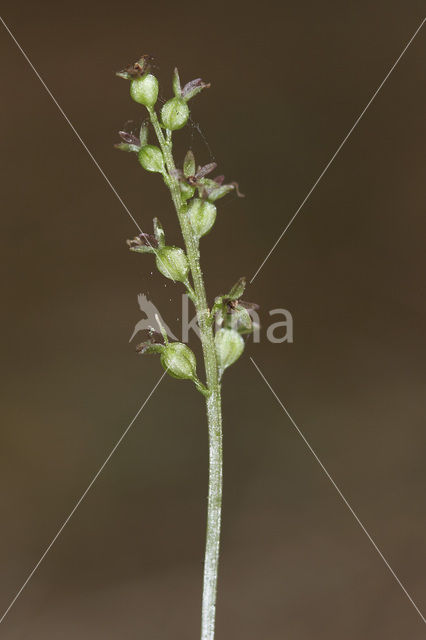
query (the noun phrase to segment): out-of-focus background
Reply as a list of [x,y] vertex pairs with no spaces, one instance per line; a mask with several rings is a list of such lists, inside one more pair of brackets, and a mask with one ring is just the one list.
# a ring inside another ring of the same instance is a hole
[[[424,637],[424,624],[248,359],[254,358],[420,608],[426,607],[425,562],[425,254],[425,81],[426,32],[422,30],[244,297],[261,304],[263,331],[260,345],[248,342],[245,355],[224,377],[225,501],[217,629],[217,640],[323,640],[416,640]],[[127,83],[113,74],[146,52],[155,56],[164,98],[171,94],[171,70],[178,64],[184,82],[202,75],[213,87],[191,102],[193,120],[200,123],[211,153],[194,127],[176,134],[179,158],[191,143],[201,164],[216,158],[220,172],[239,183],[247,198],[220,200],[217,225],[201,245],[210,300],[242,275],[251,277],[424,17],[421,1],[244,3],[138,2],[4,2],[1,14],[142,228],[150,232],[152,216],[159,215],[172,242],[180,242],[173,209],[159,177],[143,172],[133,157],[112,149],[126,120],[141,121],[144,111],[129,99]],[[123,241],[137,230],[3,27],[0,32],[2,159],[2,357],[0,610],[4,610],[162,373],[158,359],[137,357],[128,338],[141,315],[136,296],[142,292],[155,302],[172,329],[179,331],[181,289],[154,273],[151,257],[129,254]],[[1,639],[132,639],[181,640],[198,637],[206,505],[207,441],[203,401],[189,384],[166,377],[0,628]],[[290,309],[294,319],[294,343],[270,344],[264,339],[272,308]]]

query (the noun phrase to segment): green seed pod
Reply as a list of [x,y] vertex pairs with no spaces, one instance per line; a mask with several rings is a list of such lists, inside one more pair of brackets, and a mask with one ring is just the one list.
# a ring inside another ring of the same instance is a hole
[[233,329],[225,328],[220,328],[215,335],[215,342],[220,374],[221,376],[225,369],[234,363],[241,355],[244,349],[244,341],[240,334]]
[[184,100],[175,96],[164,104],[161,111],[161,116],[162,122],[165,128],[174,131],[182,128],[187,122],[189,118],[189,108]]
[[146,145],[141,148],[138,154],[138,159],[143,168],[149,171],[154,172],[165,173],[165,168],[163,154],[159,148],[153,145]]
[[156,77],[148,73],[146,75],[132,79],[130,85],[130,95],[136,102],[150,108],[154,106],[157,100],[159,88]]
[[161,362],[163,366],[172,377],[180,379],[184,379],[197,380],[196,369],[196,358],[193,352],[189,347],[182,343],[175,342],[165,346],[161,354]]
[[185,253],[181,248],[170,246],[165,246],[156,251],[156,264],[159,271],[167,278],[184,283],[187,281],[189,270],[189,265],[187,257]]
[[198,239],[205,235],[210,231],[214,224],[216,217],[217,210],[215,205],[207,201],[196,198],[190,204],[188,210],[188,216],[193,230]]

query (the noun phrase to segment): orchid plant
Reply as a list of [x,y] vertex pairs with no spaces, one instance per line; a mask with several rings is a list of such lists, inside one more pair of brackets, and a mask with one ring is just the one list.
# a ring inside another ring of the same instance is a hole
[[[213,640],[215,635],[215,618],[221,521],[223,452],[222,435],[221,381],[225,370],[240,357],[244,349],[243,335],[252,332],[252,321],[246,305],[240,300],[245,288],[245,281],[242,277],[227,293],[217,297],[212,305],[208,304],[202,270],[200,264],[200,241],[214,226],[217,213],[216,202],[231,192],[241,196],[236,182],[225,183],[224,176],[209,177],[216,168],[216,162],[197,167],[192,149],[187,151],[181,168],[177,167],[173,154],[173,134],[188,124],[190,116],[189,101],[210,85],[198,78],[187,83],[182,87],[178,71],[174,70],[172,85],[174,96],[162,105],[159,117],[156,109],[159,89],[158,81],[151,71],[152,57],[145,55],[140,60],[116,74],[130,82],[130,96],[147,110],[149,116],[143,123],[138,134],[119,131],[121,142],[116,145],[118,149],[135,154],[141,166],[147,171],[160,174],[169,191],[181,228],[184,248],[168,244],[163,226],[156,217],[153,222],[153,234],[143,233],[126,242],[132,252],[153,255],[157,268],[164,277],[183,285],[196,310],[204,361],[205,382],[198,377],[196,357],[192,350],[183,342],[170,342],[165,331],[150,331],[144,342],[137,347],[139,354],[158,354],[163,367],[173,378],[190,380],[204,397],[206,404],[209,441],[209,469],[207,527],[203,582],[201,640]],[[154,132],[156,144],[148,143],[151,128]]]

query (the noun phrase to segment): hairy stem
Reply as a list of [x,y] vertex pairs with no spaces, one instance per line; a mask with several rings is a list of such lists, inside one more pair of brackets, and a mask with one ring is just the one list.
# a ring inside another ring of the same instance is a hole
[[180,225],[191,270],[194,287],[194,302],[200,329],[200,333],[205,365],[207,386],[209,394],[206,400],[209,437],[209,478],[207,528],[203,586],[201,640],[214,640],[216,599],[218,572],[221,518],[223,453],[222,444],[221,391],[214,339],[213,329],[210,322],[205,287],[200,262],[198,243],[194,236],[186,213],[188,208],[182,198],[172,152],[172,144],[170,134],[165,138],[154,109],[149,108],[150,118],[166,163],[168,173],[166,177]]

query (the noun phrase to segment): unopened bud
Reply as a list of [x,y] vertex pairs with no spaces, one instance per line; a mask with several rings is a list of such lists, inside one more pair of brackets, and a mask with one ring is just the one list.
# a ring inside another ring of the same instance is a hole
[[139,142],[141,147],[142,147],[148,144],[148,126],[147,122],[143,122],[140,129],[139,136]]
[[196,198],[190,204],[188,210],[188,216],[194,233],[198,239],[205,235],[210,231],[214,224],[216,217],[217,210],[215,205],[207,201]]
[[165,245],[165,235],[164,230],[158,218],[154,218],[153,222],[155,238],[157,243],[158,248],[163,248]]
[[180,80],[179,73],[177,68],[174,69],[173,78],[173,83],[172,81],[173,86],[173,90],[176,97],[181,97],[181,85]]
[[186,103],[182,98],[174,97],[164,104],[161,111],[161,116],[162,122],[165,128],[173,131],[180,129],[186,124],[189,118],[189,109]]
[[185,177],[187,178],[195,175],[196,169],[195,158],[193,153],[192,150],[188,150],[188,151],[185,156],[183,166],[183,172]]
[[161,354],[161,363],[168,373],[174,378],[183,379],[197,380],[196,369],[196,358],[194,353],[189,347],[182,343],[176,342],[166,345]]
[[215,343],[220,375],[222,375],[223,371],[237,360],[241,355],[244,349],[244,341],[240,334],[233,329],[227,328],[220,328],[215,335]]
[[149,171],[154,172],[165,173],[165,168],[163,154],[159,148],[153,145],[144,145],[140,150],[138,154],[138,159],[143,168]]
[[189,266],[187,257],[185,253],[181,248],[170,246],[165,246],[156,251],[156,264],[158,269],[166,278],[184,283],[188,280]]
[[149,73],[141,77],[137,77],[131,80],[130,87],[130,95],[136,102],[150,108],[154,106],[157,100],[159,88],[157,78],[153,75]]

